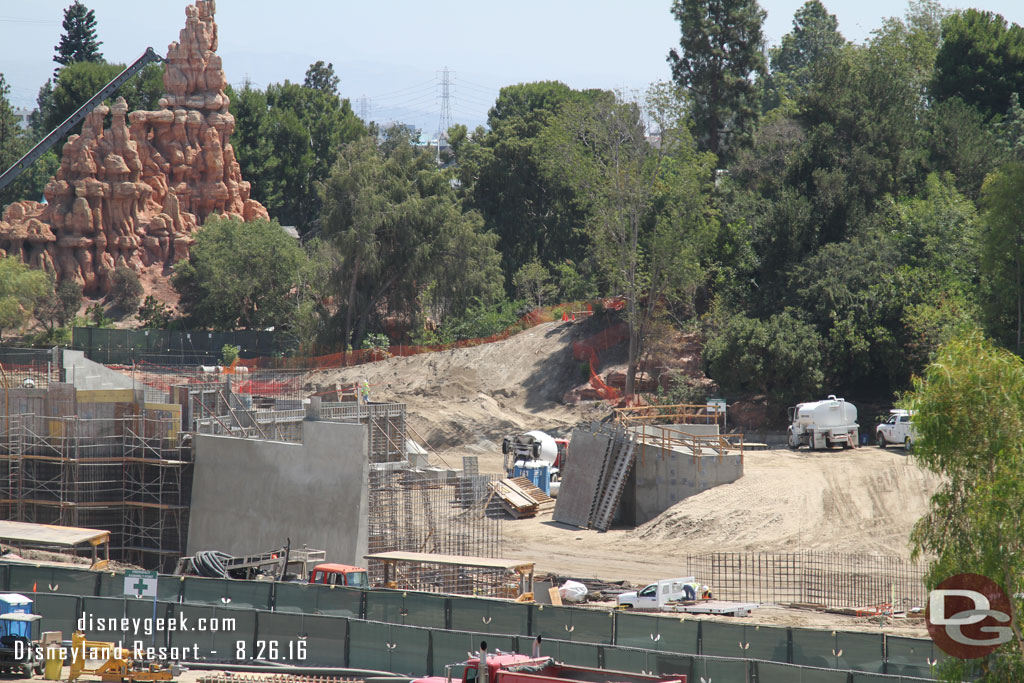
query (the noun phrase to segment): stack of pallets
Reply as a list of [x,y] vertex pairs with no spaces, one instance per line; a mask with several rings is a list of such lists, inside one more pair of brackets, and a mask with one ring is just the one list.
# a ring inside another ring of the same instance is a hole
[[492,496],[497,496],[502,506],[512,517],[517,519],[536,516],[540,512],[554,509],[554,499],[550,497],[524,477],[516,477],[514,478],[506,478],[488,484],[492,491]]

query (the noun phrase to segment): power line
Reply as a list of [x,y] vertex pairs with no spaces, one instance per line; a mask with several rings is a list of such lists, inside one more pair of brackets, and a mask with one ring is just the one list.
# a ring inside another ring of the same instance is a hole
[[435,84],[434,80],[429,82],[418,84],[411,86],[373,96],[376,99],[382,99],[411,90],[418,90],[424,87],[429,87],[433,88]]
[[61,25],[61,22],[53,20],[47,20],[29,19],[14,17],[0,17],[0,22],[11,23],[39,24],[42,25]]

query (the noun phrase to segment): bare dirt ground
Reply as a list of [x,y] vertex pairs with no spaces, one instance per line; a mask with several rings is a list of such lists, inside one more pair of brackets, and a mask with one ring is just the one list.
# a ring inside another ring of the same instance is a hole
[[[527,520],[507,520],[504,524],[504,556],[536,561],[539,572],[611,581],[624,580],[640,584],[678,574],[678,555],[736,551],[789,552],[808,550],[909,557],[908,534],[940,482],[937,477],[920,469],[902,450],[868,447],[845,451],[817,452],[778,450],[746,452],[743,478],[733,483],[712,489],[678,503],[657,518],[635,529],[614,529],[604,533],[553,523],[550,512]],[[369,381],[373,400],[405,402],[412,431],[438,451],[430,457],[435,464],[461,468],[461,455],[477,455],[481,472],[502,472],[501,437],[524,430],[541,429],[557,435],[568,434],[576,423],[609,417],[611,407],[602,402],[562,405],[561,396],[586,379],[571,350],[572,342],[600,332],[595,320],[577,324],[548,322],[502,342],[316,373],[310,380],[320,383]],[[884,630],[907,635],[924,635],[924,628],[915,620],[862,618],[780,608],[762,608],[749,617],[753,622],[849,629]]]
[[610,411],[604,403],[567,406],[561,403],[562,394],[587,380],[579,362],[572,358],[572,342],[595,334],[601,328],[588,321],[578,324],[557,322],[541,324],[500,342],[473,347],[391,359],[354,367],[316,372],[310,379],[315,383],[369,381],[372,401],[401,401],[407,404],[408,423],[429,445],[440,451],[455,448],[454,453],[481,454],[506,435],[533,429],[565,434],[579,421],[607,416]]

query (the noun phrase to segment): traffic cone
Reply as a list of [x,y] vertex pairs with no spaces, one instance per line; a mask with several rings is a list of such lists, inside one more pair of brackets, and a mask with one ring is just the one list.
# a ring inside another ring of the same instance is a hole
[[574,322],[575,322],[575,315],[573,312],[571,320]]
[[563,311],[563,314],[561,319],[563,322],[568,321],[568,317],[566,312]]

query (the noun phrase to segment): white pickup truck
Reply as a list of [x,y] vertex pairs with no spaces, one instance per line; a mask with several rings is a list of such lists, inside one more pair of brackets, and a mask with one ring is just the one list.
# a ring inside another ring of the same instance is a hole
[[892,409],[888,420],[876,427],[876,443],[880,448],[884,448],[888,445],[903,445],[907,450],[911,449],[916,438],[916,433],[913,426],[912,415],[909,411],[901,409]]
[[661,580],[647,586],[641,590],[623,593],[617,596],[617,604],[621,607],[641,609],[660,609],[670,602],[697,597],[693,587],[687,592],[687,586],[695,583],[695,578],[691,576],[674,579]]

